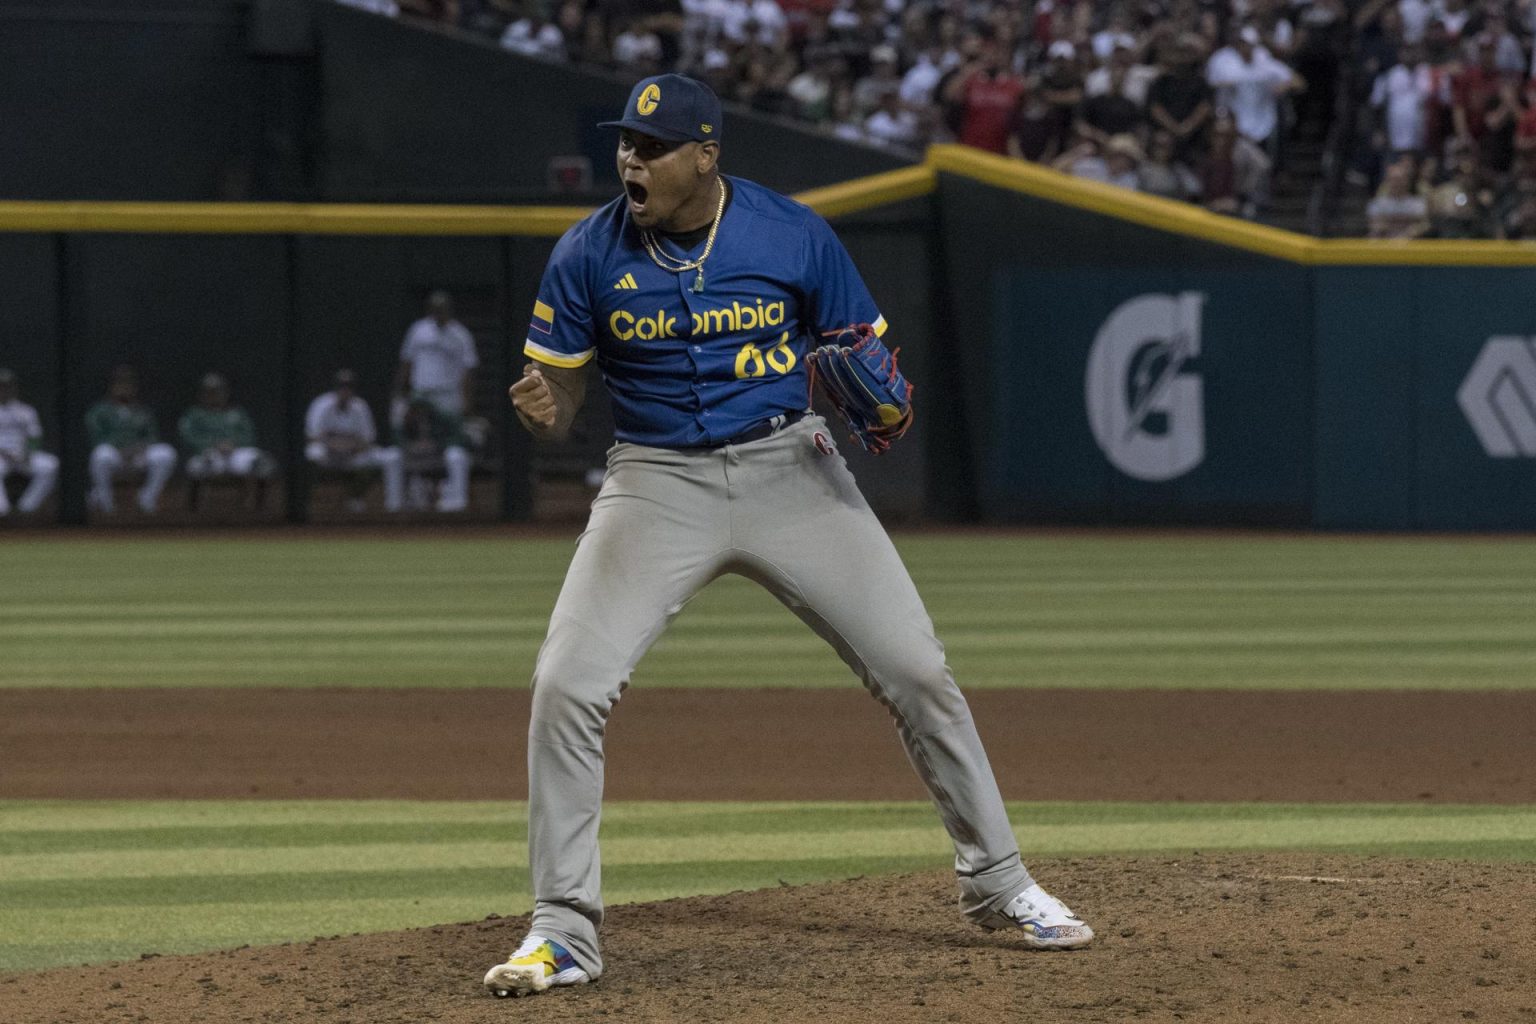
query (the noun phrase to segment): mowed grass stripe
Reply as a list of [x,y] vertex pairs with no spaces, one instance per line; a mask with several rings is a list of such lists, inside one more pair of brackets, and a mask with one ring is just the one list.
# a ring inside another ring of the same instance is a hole
[[[380,841],[451,841],[499,836],[525,827],[526,805],[512,801],[321,800],[37,801],[0,801],[0,853],[48,852],[24,847],[42,836],[49,849],[97,849],[123,839],[143,847],[184,848],[191,846],[296,846],[313,839],[319,844]],[[935,821],[932,806],[921,802],[722,802],[621,801],[604,804],[603,836],[695,836],[719,832],[776,833],[791,823],[796,832],[929,826]],[[1046,802],[1009,802],[1013,820],[1022,826],[1223,821],[1236,823],[1377,818],[1396,820],[1460,818],[1464,816],[1524,818],[1533,810],[1519,805],[1250,803]]]
[[[1386,688],[1508,688],[1536,686],[1536,587],[1536,539],[1072,535],[902,535],[898,540],[963,686]],[[571,538],[325,539],[297,535],[290,539],[9,541],[0,550],[0,569],[10,584],[0,599],[0,686],[521,686],[525,684],[573,546]],[[730,577],[712,586],[686,610],[636,672],[635,685],[734,687],[843,687],[854,682],[831,651],[759,588]]]
[[[312,873],[335,875],[434,870],[442,867],[498,869],[526,865],[526,846],[509,838],[503,841],[410,843],[243,848],[215,847],[174,850],[123,850],[0,855],[0,884],[7,890],[34,882],[73,881],[88,890],[94,880],[165,879],[193,889],[199,876],[247,877],[260,889],[268,888],[258,880]],[[1451,820],[1366,817],[1246,821],[1167,822],[1026,826],[1017,829],[1023,850],[1056,854],[1079,854],[1164,848],[1332,847],[1341,845],[1442,840],[1528,842],[1536,852],[1536,814],[1520,816],[1463,814]],[[604,864],[657,864],[759,860],[789,861],[844,858],[852,851],[875,857],[927,854],[942,861],[949,843],[937,823],[921,827],[800,832],[786,819],[782,833],[720,832],[685,836],[604,838]]]
[[[214,816],[218,822],[188,823],[199,816],[177,813],[191,804],[111,804],[81,813],[61,804],[48,813],[0,812],[0,857],[31,856],[81,852],[298,849],[320,847],[526,842],[524,808],[509,803],[396,805],[376,812],[368,803],[343,805],[369,816],[346,822],[310,803],[233,805],[234,809]],[[928,804],[651,804],[627,802],[607,806],[602,829],[604,839],[705,837],[723,834],[751,837],[783,832],[785,815],[793,815],[795,832],[802,835],[933,827],[933,814]],[[1519,806],[1243,804],[1093,804],[1014,804],[1015,820],[1025,835],[1039,828],[1093,824],[1094,820],[1113,825],[1298,821],[1330,823],[1339,820],[1475,817],[1481,820],[1529,814]],[[442,815],[443,808],[465,808],[459,815]],[[412,813],[415,806],[437,811]]]
[[[288,939],[416,926],[528,910],[526,861],[516,805],[386,802],[0,804],[0,936],[0,970]],[[752,805],[620,803],[609,807],[604,835],[606,895],[616,903],[891,871],[941,868],[949,862],[949,846],[929,806],[921,804]],[[1138,854],[1188,855],[1198,849],[1307,849],[1418,856],[1536,860],[1536,807],[1067,804],[1015,804],[1009,807],[1027,857]],[[468,838],[475,830],[506,830],[502,838]],[[393,842],[357,842],[367,828]],[[23,849],[31,839],[46,842],[49,851]],[[143,846],[113,846],[112,835]],[[289,843],[273,841],[286,828]]]

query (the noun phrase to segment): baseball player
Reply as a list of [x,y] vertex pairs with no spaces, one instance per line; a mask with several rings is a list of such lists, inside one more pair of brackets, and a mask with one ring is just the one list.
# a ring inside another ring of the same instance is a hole
[[11,507],[5,484],[5,478],[13,473],[29,477],[28,485],[17,501],[17,511],[23,514],[35,512],[51,492],[59,470],[59,459],[52,454],[41,450],[42,428],[36,409],[19,399],[16,373],[7,368],[0,368],[0,516],[9,514]]
[[186,453],[186,471],[189,478],[200,479],[217,476],[264,478],[275,473],[276,465],[271,456],[255,446],[255,428],[250,416],[243,407],[231,403],[229,383],[220,373],[208,373],[201,379],[196,403],[184,412],[178,422],[178,432]]
[[461,419],[471,410],[472,372],[478,365],[478,356],[473,336],[466,327],[455,318],[452,298],[446,291],[438,290],[428,295],[427,315],[410,324],[402,343],[395,383],[397,415],[392,414],[392,425],[398,426],[411,397],[424,397],[445,413]]
[[886,324],[833,230],[812,211],[755,183],[718,173],[722,128],[720,103],[707,85],[664,74],[638,83],[619,122],[618,168],[626,192],[572,228],[556,245],[540,285],[525,353],[532,360],[510,393],[519,420],[536,436],[559,436],[584,397],[583,367],[595,359],[612,395],[617,440],[535,664],[528,745],[530,866],[535,905],[530,933],[508,961],[490,968],[483,983],[495,996],[520,995],[596,979],[604,969],[597,936],[603,917],[598,846],[605,723],[638,661],[680,609],[712,579],[733,572],[763,585],[833,647],[892,715],[911,762],[927,787],[954,844],[962,912],[982,928],[1014,928],[1028,947],[1071,950],[1090,943],[1092,930],[1034,882],[1023,863],[986,755],[915,587],[833,443],[829,426],[809,410],[811,366],[860,443],[877,452],[901,435],[911,418],[910,389],[881,340]]
[[385,512],[399,512],[403,504],[404,476],[402,453],[397,446],[379,447],[373,415],[367,403],[356,394],[356,375],[350,368],[336,370],[333,390],[319,395],[310,403],[305,416],[306,458],[315,465],[326,469],[351,471],[347,509],[358,513],[366,508],[362,493],[367,483],[362,472],[378,468],[383,478]]
[[92,449],[89,459],[89,473],[92,485],[87,497],[89,508],[111,514],[114,510],[112,478],[126,468],[145,472],[145,481],[136,496],[140,512],[151,515],[156,511],[160,494],[176,467],[175,449],[158,439],[158,428],[153,412],[138,401],[138,374],[131,366],[121,365],[112,370],[107,397],[89,409],[85,419]]

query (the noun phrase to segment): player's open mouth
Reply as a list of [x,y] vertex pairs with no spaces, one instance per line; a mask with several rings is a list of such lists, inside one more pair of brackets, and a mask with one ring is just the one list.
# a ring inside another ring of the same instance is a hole
[[648,196],[648,191],[646,187],[634,181],[625,181],[625,186],[632,208],[638,210],[645,206]]

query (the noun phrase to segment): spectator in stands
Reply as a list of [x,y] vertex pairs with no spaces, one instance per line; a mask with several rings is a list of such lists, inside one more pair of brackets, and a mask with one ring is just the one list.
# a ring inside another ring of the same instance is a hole
[[645,23],[635,18],[625,18],[620,30],[613,40],[611,50],[616,69],[625,76],[637,79],[661,73],[663,52],[660,36]]
[[[737,58],[743,70],[737,77],[736,99],[765,114],[793,116],[795,105],[788,92],[788,87],[798,67],[792,54],[779,54],[750,44],[740,51]],[[706,61],[706,79],[715,82],[717,71]],[[724,66],[717,74],[728,76],[732,72]]]
[[131,366],[121,365],[112,370],[107,396],[91,407],[86,416],[87,432],[92,449],[89,459],[90,490],[87,496],[87,507],[110,515],[115,509],[112,481],[114,476],[126,469],[145,474],[145,480],[137,496],[137,506],[144,514],[155,514],[159,497],[176,466],[176,450],[158,439],[158,427],[153,412],[138,402],[138,374]]
[[435,290],[427,298],[427,315],[411,324],[403,340],[394,389],[399,398],[399,412],[403,415],[405,403],[412,397],[424,397],[450,416],[461,419],[472,410],[472,375],[479,362],[474,337],[455,317],[452,297],[446,291]]
[[1198,199],[1200,194],[1200,180],[1189,166],[1178,159],[1175,140],[1172,134],[1164,129],[1152,133],[1146,158],[1140,165],[1137,172],[1137,188],[1144,193],[1170,199],[1189,201]]
[[1090,93],[1081,106],[1076,128],[1078,134],[1095,140],[1101,144],[1106,144],[1112,135],[1137,135],[1143,130],[1143,108],[1127,96],[1125,91],[1128,68],[1126,64],[1117,64],[1112,61],[1107,67],[1108,74],[1107,89],[1097,94]]
[[1411,158],[1403,157],[1388,166],[1381,187],[1366,208],[1370,238],[1407,239],[1422,237],[1429,229],[1426,200],[1414,191],[1414,164]]
[[1491,238],[1495,235],[1494,218],[1495,192],[1474,151],[1462,150],[1456,158],[1453,172],[1446,181],[1433,189],[1428,198],[1428,209],[1433,237],[1457,239]]
[[[1395,0],[1395,7],[1401,20],[1403,42],[1416,45],[1424,41],[1427,29],[1434,20],[1435,6],[1432,0]],[[1376,0],[1376,3],[1370,4],[1361,12],[1361,17],[1366,17],[1381,4],[1393,3],[1394,0]]]
[[235,477],[247,481],[248,502],[252,508],[260,507],[265,482],[275,474],[276,462],[270,455],[257,447],[254,423],[243,408],[231,403],[229,383],[219,373],[208,373],[201,380],[196,403],[185,411],[178,421],[178,431],[186,458],[185,465],[188,478],[194,481],[223,477]]
[[[607,22],[603,17],[586,15],[586,0],[562,0],[554,20],[566,42],[566,60],[573,63],[585,64],[608,68],[612,67],[613,61]],[[666,51],[666,43],[662,42],[663,55]]]
[[6,479],[12,475],[28,478],[28,484],[16,502],[16,510],[23,515],[36,512],[51,492],[58,474],[59,460],[55,455],[42,450],[42,432],[41,423],[35,408],[20,400],[17,374],[7,368],[0,368],[0,516],[8,515],[11,510],[10,498],[6,488]]
[[930,45],[919,52],[918,56],[902,77],[899,96],[909,109],[918,110],[936,105],[935,90],[944,73],[954,67],[959,58],[958,52],[947,51],[940,45]]
[[1271,163],[1266,154],[1254,143],[1241,135],[1230,112],[1222,110],[1214,118],[1210,132],[1209,147],[1201,168],[1202,189],[1201,196],[1203,204],[1214,212],[1250,218],[1254,218],[1267,201]]
[[1433,71],[1424,59],[1422,47],[1409,44],[1402,49],[1400,62],[1378,77],[1373,85],[1370,102],[1380,113],[1384,123],[1383,141],[1387,150],[1396,157],[1405,154],[1419,155],[1426,151],[1429,104],[1434,92]]
[[682,48],[686,22],[681,0],[627,0],[626,8],[642,19],[646,27],[657,35],[662,44],[662,66],[664,70],[677,67],[683,56]]
[[1069,144],[1074,115],[1084,96],[1083,75],[1077,63],[1076,47],[1068,40],[1056,40],[1047,50],[1045,67],[1028,83],[1025,100],[1016,118],[1008,152],[1015,156],[1034,161],[1053,161]]
[[1530,240],[1536,237],[1536,159],[1528,155],[1519,159],[1510,185],[1501,197],[1496,211],[1499,237],[1512,240]]
[[1509,77],[1500,82],[1497,95],[1489,101],[1483,117],[1484,130],[1479,149],[1481,161],[1488,170],[1498,175],[1508,173],[1514,162],[1517,124],[1525,112],[1518,83]]
[[719,9],[720,34],[731,44],[740,45],[751,41],[772,49],[784,48],[788,39],[788,21],[783,9],[773,0],[716,0],[714,5]]
[[1298,22],[1295,45],[1290,57],[1290,64],[1295,70],[1291,91],[1298,92],[1296,116],[1299,130],[1320,138],[1324,135],[1333,114],[1340,68],[1351,52],[1352,21],[1344,0],[1313,0],[1298,8]]
[[399,512],[403,503],[403,465],[401,450],[396,446],[378,447],[375,422],[368,404],[355,394],[356,377],[351,369],[340,369],[334,376],[334,389],[318,396],[310,403],[305,417],[306,459],[318,468],[347,472],[347,511],[360,512],[366,508],[364,497],[372,471],[380,472],[383,479],[385,512]]
[[903,105],[898,92],[885,92],[881,98],[879,107],[864,120],[862,131],[867,138],[878,143],[906,147],[917,146],[920,141],[920,124],[916,115]]
[[1499,106],[1500,92],[1507,76],[1497,67],[1497,43],[1491,36],[1481,36],[1476,39],[1477,61],[1454,75],[1451,80],[1451,113],[1454,131],[1459,147],[1476,153],[1491,125],[1486,115]]
[[544,17],[541,5],[533,4],[526,15],[509,24],[501,37],[500,44],[504,49],[526,56],[554,62],[564,62],[568,59],[566,38],[559,26]]
[[1105,63],[1088,74],[1084,81],[1084,93],[1086,100],[1112,93],[1117,94],[1132,102],[1139,108],[1144,108],[1147,102],[1149,89],[1152,83],[1160,74],[1156,68],[1138,62],[1135,49],[1118,45]]
[[1289,61],[1296,46],[1296,33],[1293,24],[1285,15],[1282,0],[1249,0],[1247,20],[1258,30],[1261,45],[1273,56],[1282,61]]
[[951,80],[947,87],[946,101],[960,107],[960,126],[957,134],[959,143],[1000,154],[1007,154],[1009,137],[1015,124],[1026,89],[1026,82],[1006,66],[1004,53],[1001,46],[989,40],[982,47],[978,58],[962,68]]
[[408,475],[407,498],[412,509],[424,509],[429,502],[430,490],[429,476],[441,470],[446,474],[436,502],[437,512],[458,513],[467,509],[470,459],[460,421],[423,397],[418,397],[411,400],[395,437],[402,453],[404,471]]
[[795,116],[812,123],[821,123],[830,119],[834,95],[845,74],[845,65],[843,59],[833,51],[827,50],[816,57],[812,64],[791,78],[785,90],[794,106]]
[[838,87],[832,98],[832,110],[828,126],[834,137],[848,141],[865,143],[871,141],[865,132],[864,123],[857,112],[853,96],[853,88],[849,85],[845,84]]
[[1270,55],[1261,45],[1258,30],[1249,24],[1238,29],[1230,45],[1212,54],[1206,69],[1207,81],[1215,91],[1217,106],[1231,112],[1238,131],[1246,139],[1262,147],[1275,142],[1280,124],[1280,99],[1288,93],[1303,88],[1302,80],[1287,66]]
[[1104,28],[1092,35],[1090,45],[1092,57],[1099,63],[1108,62],[1116,49],[1123,49],[1133,51],[1138,47],[1137,37],[1132,33],[1130,16],[1124,7],[1117,6],[1110,13]]
[[1144,156],[1133,135],[1121,134],[1107,139],[1102,145],[1093,137],[1085,137],[1053,163],[1054,168],[1078,177],[1133,190],[1139,188],[1138,168]]
[[898,94],[901,86],[901,77],[898,71],[898,55],[894,46],[883,44],[870,52],[871,73],[857,80],[851,91],[856,113],[860,117],[867,117],[879,109],[885,96]]
[[1517,78],[1524,77],[1528,64],[1524,50],[1517,36],[1510,30],[1508,20],[1499,9],[1490,9],[1483,15],[1479,31],[1471,38],[1462,38],[1463,61],[1476,64],[1480,59],[1480,49],[1486,40],[1492,40],[1494,48],[1494,64],[1503,74]]
[[1356,87],[1371,88],[1379,77],[1402,60],[1402,53],[1406,47],[1417,47],[1421,60],[1425,57],[1420,37],[1411,42],[1405,38],[1402,17],[1396,6],[1381,6],[1381,0],[1373,4],[1369,4],[1356,16],[1355,23],[1357,34],[1355,63],[1361,74]]
[[1203,54],[1199,37],[1187,34],[1164,48],[1162,72],[1148,90],[1148,115],[1153,126],[1165,130],[1172,136],[1178,158],[1186,161],[1203,151],[1206,131],[1214,110],[1213,93],[1200,68]]
[[[785,55],[779,65],[770,65],[773,70],[773,82],[779,102],[772,107],[763,101],[761,96],[743,95],[739,98],[744,102],[748,102],[757,109],[790,117],[799,117],[794,100],[788,95],[788,84],[799,71],[799,66],[792,55]],[[712,46],[703,55],[698,65],[702,79],[720,95],[734,97],[738,90],[732,58],[723,48]]]
[[1526,82],[1524,110],[1516,124],[1514,143],[1517,158],[1527,159],[1536,154],[1536,78]]
[[1439,0],[1434,9],[1434,20],[1441,24],[1453,41],[1462,39],[1473,12],[1467,0]]

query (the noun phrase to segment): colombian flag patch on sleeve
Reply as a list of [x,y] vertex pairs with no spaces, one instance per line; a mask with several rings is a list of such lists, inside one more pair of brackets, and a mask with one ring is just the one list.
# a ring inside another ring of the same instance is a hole
[[534,329],[546,334],[552,334],[554,312],[551,306],[541,300],[535,300],[531,325]]

